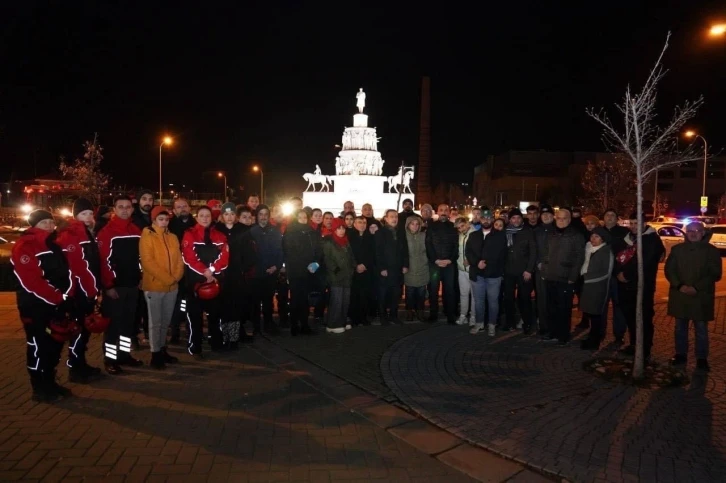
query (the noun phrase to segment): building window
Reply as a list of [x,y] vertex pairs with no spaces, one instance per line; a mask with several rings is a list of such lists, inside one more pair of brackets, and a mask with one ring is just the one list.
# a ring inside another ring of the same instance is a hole
[[659,192],[672,192],[673,190],[673,184],[671,183],[658,183],[658,187],[657,188]]
[[658,171],[658,179],[674,179],[674,172],[670,170],[665,170],[667,171]]
[[695,178],[696,176],[696,171],[691,169],[681,169],[680,174],[680,178]]

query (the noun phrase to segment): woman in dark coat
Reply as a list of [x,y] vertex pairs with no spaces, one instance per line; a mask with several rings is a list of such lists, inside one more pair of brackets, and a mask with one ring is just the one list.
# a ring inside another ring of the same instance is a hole
[[614,263],[614,257],[609,245],[612,241],[610,233],[602,227],[597,226],[591,233],[590,240],[586,245],[585,261],[580,272],[584,278],[580,301],[580,310],[591,319],[591,328],[587,339],[582,341],[581,348],[585,350],[597,350],[605,335],[605,321],[603,314],[608,298],[610,279]]
[[320,241],[320,235],[309,223],[307,212],[303,210],[299,210],[287,228],[283,240],[283,252],[287,277],[290,289],[290,313],[291,335],[295,336],[299,333],[306,334],[313,333],[308,323],[309,310],[310,306],[309,297],[311,288],[314,284],[314,273],[318,268],[321,260]]

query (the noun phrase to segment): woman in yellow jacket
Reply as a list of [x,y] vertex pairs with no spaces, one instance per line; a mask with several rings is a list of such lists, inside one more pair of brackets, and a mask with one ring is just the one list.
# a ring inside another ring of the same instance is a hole
[[167,229],[170,217],[168,210],[161,206],[155,206],[151,212],[152,223],[151,227],[144,228],[140,240],[139,251],[143,272],[142,285],[148,308],[149,338],[152,355],[151,366],[158,369],[163,369],[166,363],[176,363],[178,359],[168,354],[166,346],[166,336],[176,301],[179,280],[183,277],[184,269],[178,238]]

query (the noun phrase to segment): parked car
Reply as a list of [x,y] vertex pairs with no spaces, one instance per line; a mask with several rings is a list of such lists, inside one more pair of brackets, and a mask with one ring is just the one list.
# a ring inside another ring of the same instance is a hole
[[696,221],[701,222],[707,229],[717,224],[717,220],[716,217],[710,216],[693,216],[683,219],[684,226],[692,222]]
[[662,226],[658,228],[655,228],[663,243],[665,248],[665,257],[667,258],[670,254],[672,247],[685,241],[685,233],[680,227],[674,226]]
[[709,230],[711,233],[710,243],[714,246],[720,250],[726,250],[726,224],[717,224],[710,227]]

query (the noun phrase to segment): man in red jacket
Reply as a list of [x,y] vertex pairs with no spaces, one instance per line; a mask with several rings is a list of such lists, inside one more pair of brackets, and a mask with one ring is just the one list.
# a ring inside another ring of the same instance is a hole
[[71,309],[69,298],[73,296],[73,281],[65,258],[61,249],[55,242],[55,225],[51,213],[43,210],[36,210],[29,215],[30,228],[24,232],[13,248],[11,259],[15,273],[21,285],[17,291],[17,305],[26,336],[26,363],[33,391],[33,400],[39,402],[48,402],[71,395],[70,390],[58,385],[55,380],[55,372],[64,343],[54,338],[52,329],[54,321],[65,321]]
[[69,378],[72,382],[85,383],[101,374],[101,369],[87,365],[85,355],[90,334],[84,325],[85,317],[93,312],[100,287],[100,268],[101,264],[98,246],[92,232],[94,221],[94,208],[91,202],[84,198],[79,198],[74,202],[73,207],[74,220],[64,229],[58,235],[57,243],[63,250],[73,278],[77,285],[74,298],[76,315],[76,320],[81,328],[81,333],[69,343],[69,351],[67,364],[70,368]]
[[119,196],[114,199],[114,215],[98,234],[97,239],[101,261],[101,276],[104,293],[102,304],[102,311],[111,321],[104,338],[104,359],[107,373],[117,375],[122,373],[121,365],[140,366],[143,362],[131,357],[131,343],[136,331],[134,325],[141,275],[139,253],[139,241],[141,232],[131,219],[133,208],[131,200],[128,196]]

